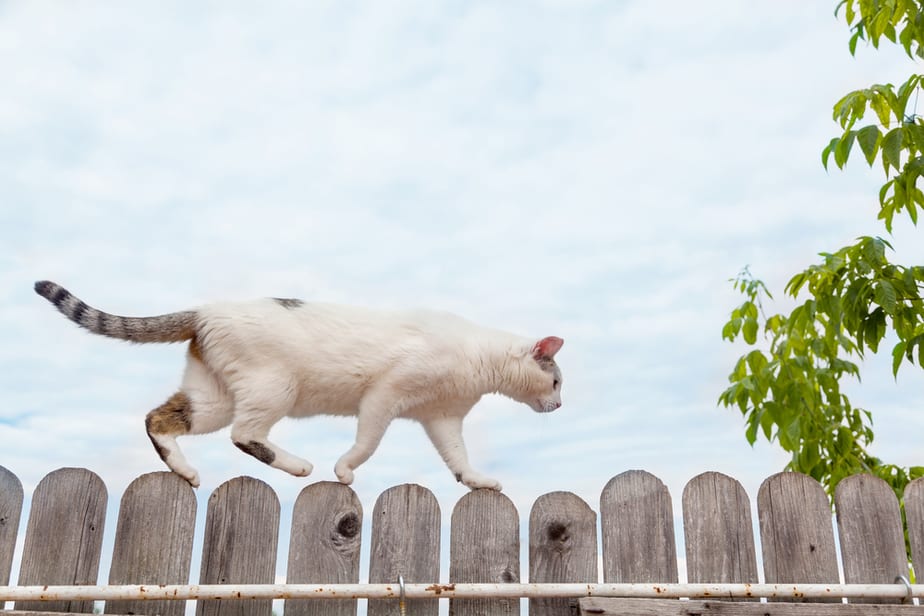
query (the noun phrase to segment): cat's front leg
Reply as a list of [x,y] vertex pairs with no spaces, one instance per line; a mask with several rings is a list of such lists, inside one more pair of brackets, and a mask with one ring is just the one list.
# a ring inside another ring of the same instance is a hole
[[444,416],[431,417],[421,420],[423,427],[439,453],[458,481],[472,489],[486,488],[501,491],[502,487],[499,481],[476,472],[470,465],[462,435],[462,416]]
[[361,408],[358,417],[357,431],[354,445],[344,454],[340,458],[335,466],[335,474],[340,482],[347,485],[353,484],[354,476],[353,470],[370,458],[377,448],[387,428],[395,414],[391,412],[383,413],[378,406],[367,402]]

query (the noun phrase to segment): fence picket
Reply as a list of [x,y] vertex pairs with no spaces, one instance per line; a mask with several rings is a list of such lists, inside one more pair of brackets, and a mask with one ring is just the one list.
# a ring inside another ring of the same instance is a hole
[[[378,497],[373,510],[369,582],[397,584],[399,574],[407,584],[439,581],[440,553],[441,513],[437,500],[429,490],[417,484],[405,484],[389,488]],[[438,613],[438,601],[425,599],[407,602],[407,613],[414,615],[434,615]],[[368,616],[397,614],[397,600],[368,600]]]
[[0,465],[0,586],[8,585],[21,515],[24,494],[21,482],[13,473]]
[[[232,479],[219,486],[209,497],[203,546],[200,580],[201,584],[274,583],[280,509],[278,497],[268,484],[247,476]],[[273,603],[269,600],[243,600],[231,601],[205,600],[197,602],[197,616],[260,615],[271,616]]]
[[[867,474],[862,474],[845,478],[838,483],[835,493],[835,506],[845,583],[893,583],[898,575],[908,576],[908,564],[901,515],[898,501],[891,487],[883,479]],[[874,604],[888,602],[883,600],[873,600]]]
[[[189,579],[197,505],[196,498],[192,488],[183,478],[173,472],[156,472],[143,475],[132,482],[122,496],[108,584],[186,584]],[[185,613],[185,601],[107,601],[105,612],[116,614],[157,614],[165,616],[180,616]]]
[[839,583],[839,576],[832,521],[832,514],[828,499],[822,487],[816,480],[797,472],[782,472],[771,476],[762,483],[758,495],[758,512],[766,583]]
[[[324,481],[307,486],[300,493],[294,506],[288,557],[287,583],[357,583],[359,579],[359,566],[363,512],[359,499],[351,488],[337,482]],[[286,600],[284,616],[349,616],[357,613],[357,600]]]
[[627,582],[678,582],[678,577],[671,497],[665,485],[655,476],[645,471],[631,470],[614,477],[609,481],[602,492],[600,505],[603,551],[604,581],[616,583]]
[[908,532],[912,555],[912,563],[918,579],[924,579],[924,476],[909,483],[906,487],[903,498]]
[[[529,582],[582,582],[595,583],[597,579],[597,550],[596,513],[581,499],[571,492],[553,492],[539,497],[533,505],[529,521]],[[573,600],[565,599],[529,599],[529,616],[552,616],[569,613]]]
[[[476,489],[461,498],[454,508],[451,519],[450,564],[450,582],[486,582],[503,583],[520,582],[519,551],[519,517],[513,502],[502,493],[487,489]],[[519,599],[450,599],[450,613],[454,616],[486,616],[520,614]]]
[[[40,481],[33,495],[27,528],[18,585],[95,585],[97,580],[107,499],[106,487],[97,475],[85,469],[73,468],[62,468],[48,474]],[[93,601],[22,601],[15,604],[16,610],[26,610],[89,613],[93,611]]]
[[754,536],[748,496],[741,484],[733,478],[717,472],[705,472],[687,482],[682,499],[687,575],[688,582],[695,583],[726,582],[731,583],[755,583],[759,581],[758,577]]

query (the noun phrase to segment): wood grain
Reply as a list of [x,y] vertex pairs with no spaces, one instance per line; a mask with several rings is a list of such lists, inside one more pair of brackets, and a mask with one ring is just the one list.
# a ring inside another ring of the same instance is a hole
[[[95,585],[97,580],[107,501],[107,490],[101,479],[89,470],[76,468],[62,468],[48,474],[38,485],[33,496],[27,528],[18,585]],[[93,611],[93,601],[56,601],[52,602],[22,601],[15,604],[15,609],[89,613]]]
[[[582,499],[570,492],[553,492],[539,497],[532,507],[529,520],[529,581],[538,583],[551,582],[598,582],[596,514]],[[529,599],[529,612],[531,616],[553,616],[561,614],[568,614],[574,601],[570,599]]]
[[924,579],[924,477],[911,481],[906,487],[903,497],[908,534],[911,548],[912,564],[919,580]]
[[[450,564],[450,582],[474,582],[515,583],[520,581],[519,550],[519,520],[517,511],[511,500],[500,492],[487,489],[477,489],[462,497],[453,510],[451,521]],[[450,614],[457,616],[487,616],[520,614],[520,603],[518,599],[461,599],[450,601]]]
[[654,475],[640,470],[631,470],[616,476],[607,483],[601,495],[601,519],[603,546],[604,581],[613,583],[646,582],[672,583],[678,581],[677,561],[671,498],[666,486]]
[[758,583],[756,554],[750,506],[747,493],[738,481],[726,475],[715,472],[707,472],[694,477],[685,487],[682,500],[687,572],[687,580],[692,583]]
[[[189,580],[197,504],[193,489],[185,479],[172,472],[154,472],[139,477],[128,486],[121,500],[115,543],[109,578],[109,584],[186,584]],[[180,616],[185,614],[186,601],[137,601],[107,601],[105,612],[112,614],[159,614],[165,616]]]
[[[845,583],[893,583],[897,576],[909,574],[901,515],[898,501],[891,487],[883,479],[867,474],[862,474],[845,478],[838,483],[835,492],[835,508],[839,535]],[[888,601],[873,601],[880,604]],[[850,602],[862,602],[857,599]]]
[[[238,477],[222,484],[209,497],[203,546],[200,580],[201,584],[274,583],[279,524],[280,505],[276,494],[266,483],[250,477]],[[236,600],[223,602],[218,600],[199,600],[197,604],[197,616],[270,616],[272,612],[272,600]]]
[[[294,505],[288,556],[287,582],[292,584],[305,583],[357,583],[359,579],[359,567],[363,513],[359,499],[351,488],[338,482],[325,482],[309,485],[302,490]],[[284,616],[349,616],[357,613],[357,600],[285,600]]]
[[766,583],[836,583],[840,582],[834,541],[833,518],[828,499],[821,485],[812,478],[798,472],[783,472],[771,476],[762,483],[758,495],[758,508],[765,578]]
[[17,477],[7,469],[0,465],[0,586],[8,585],[10,577],[12,562],[15,549],[21,515],[24,494],[21,483]]
[[[429,490],[416,484],[403,484],[389,489],[381,494],[375,503],[371,528],[372,536],[369,579],[370,583],[393,583],[396,588],[399,574],[407,584],[439,581],[440,556],[441,514],[437,500]],[[407,601],[407,615],[437,615],[439,607],[437,599]],[[394,600],[368,600],[368,616],[397,614],[398,602]]]

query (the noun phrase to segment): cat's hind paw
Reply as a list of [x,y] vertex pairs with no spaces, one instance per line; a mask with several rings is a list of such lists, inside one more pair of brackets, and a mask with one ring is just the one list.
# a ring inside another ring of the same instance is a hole
[[495,479],[473,472],[458,474],[457,479],[462,483],[471,489],[479,489],[483,488],[501,491],[502,487],[501,483]]

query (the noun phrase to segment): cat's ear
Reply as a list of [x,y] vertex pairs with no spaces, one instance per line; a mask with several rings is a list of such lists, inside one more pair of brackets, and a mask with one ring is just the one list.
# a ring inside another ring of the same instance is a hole
[[564,342],[563,339],[554,336],[550,336],[542,339],[537,342],[532,349],[531,353],[534,358],[538,360],[543,359],[552,359],[562,346]]

